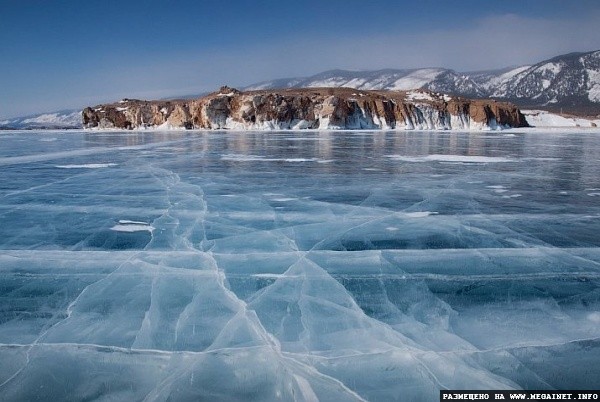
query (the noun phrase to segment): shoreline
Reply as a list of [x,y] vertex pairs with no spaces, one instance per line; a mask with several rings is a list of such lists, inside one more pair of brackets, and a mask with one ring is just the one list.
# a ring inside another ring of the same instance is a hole
[[35,133],[39,135],[57,133],[114,133],[131,134],[154,133],[216,133],[220,134],[229,133],[285,133],[289,132],[300,133],[378,133],[386,132],[405,133],[471,133],[475,134],[524,133],[595,133],[600,134],[600,127],[575,127],[553,126],[539,126],[533,127],[508,128],[483,130],[479,129],[428,129],[325,129],[281,129],[259,130],[229,129],[200,129],[166,128],[153,127],[130,129],[104,128],[100,129],[96,128],[49,129],[26,129],[4,130],[0,130],[0,137],[4,134],[14,134]]

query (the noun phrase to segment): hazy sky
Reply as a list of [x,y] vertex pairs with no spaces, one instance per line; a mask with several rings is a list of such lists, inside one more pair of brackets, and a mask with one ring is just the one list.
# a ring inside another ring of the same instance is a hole
[[526,0],[478,1],[314,0],[304,1],[270,0],[262,1],[222,0],[120,1],[0,0],[0,118],[92,105],[125,97],[154,98],[211,91],[224,84],[241,87],[261,80],[309,75],[335,68],[362,70],[387,68],[446,67],[461,71],[497,68],[536,62],[562,53],[600,49],[600,0]]

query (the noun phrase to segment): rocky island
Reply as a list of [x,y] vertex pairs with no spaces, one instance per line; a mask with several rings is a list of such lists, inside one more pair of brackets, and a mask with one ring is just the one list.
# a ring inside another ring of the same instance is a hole
[[524,116],[514,104],[489,100],[476,100],[448,95],[426,90],[397,91],[383,90],[360,90],[349,88],[300,88],[241,91],[225,86],[218,91],[196,99],[166,100],[147,101],[143,100],[124,99],[116,103],[84,108],[82,114],[83,126],[87,128],[114,129],[162,128],[256,130],[303,129],[408,129],[431,130],[485,130],[528,126]]

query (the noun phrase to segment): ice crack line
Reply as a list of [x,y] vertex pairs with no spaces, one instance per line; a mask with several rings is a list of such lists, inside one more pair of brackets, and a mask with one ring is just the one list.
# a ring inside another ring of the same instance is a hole
[[[115,270],[104,277],[86,286],[72,302],[66,308],[67,317],[56,322],[50,326],[44,329],[28,347],[25,352],[26,360],[23,366],[19,369],[11,376],[2,383],[0,385],[0,389],[8,384],[22,372],[30,364],[30,354],[32,349],[40,344],[40,340],[52,329],[65,322],[71,317],[74,307],[77,303],[92,286],[109,278],[122,268],[126,264],[128,263],[138,255],[136,254],[130,256],[127,260],[120,264]],[[58,311],[54,316],[59,313]]]

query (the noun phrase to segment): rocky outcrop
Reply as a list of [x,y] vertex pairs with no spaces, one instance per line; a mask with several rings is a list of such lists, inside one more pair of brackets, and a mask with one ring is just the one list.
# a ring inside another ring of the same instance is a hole
[[247,91],[243,92],[224,86],[219,91],[195,100],[180,100],[146,101],[125,99],[117,103],[85,108],[82,113],[84,128],[109,128],[128,129],[154,127],[164,128],[257,130],[278,129],[424,129],[428,130],[447,129],[492,129],[512,127],[527,127],[527,122],[517,107],[512,104],[490,100],[473,100],[445,95],[424,90],[406,91],[367,91],[348,88],[315,88]]

